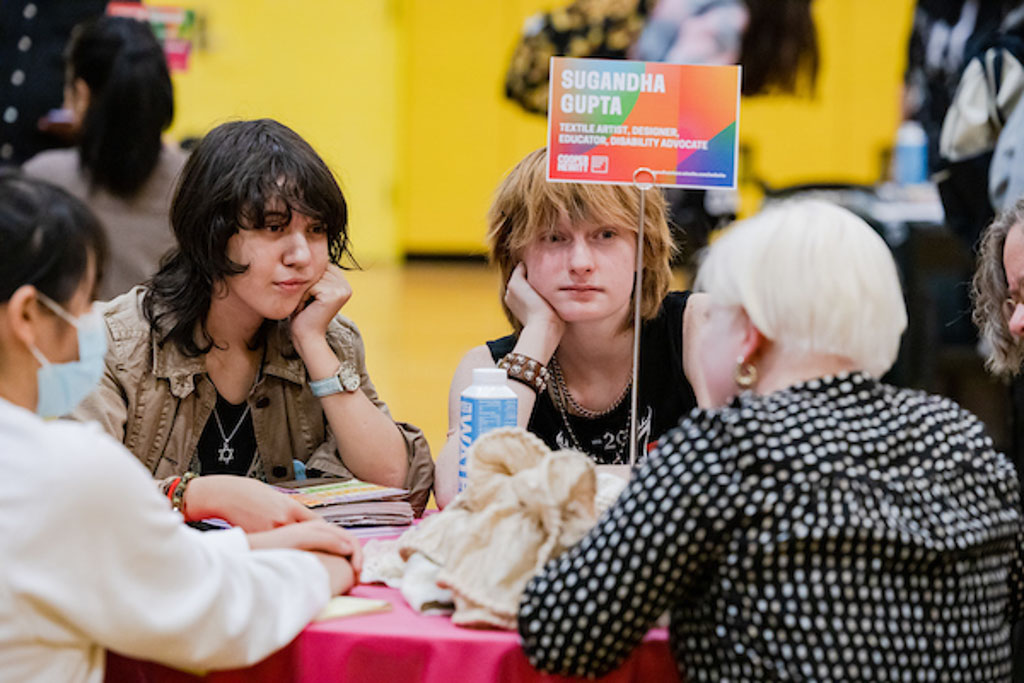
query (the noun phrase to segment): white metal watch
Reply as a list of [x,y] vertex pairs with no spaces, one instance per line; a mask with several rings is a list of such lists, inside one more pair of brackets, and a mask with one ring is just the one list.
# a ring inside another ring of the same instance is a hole
[[317,397],[323,397],[342,392],[356,392],[360,386],[360,375],[351,361],[342,361],[338,370],[334,375],[321,380],[311,381],[310,386],[313,395]]

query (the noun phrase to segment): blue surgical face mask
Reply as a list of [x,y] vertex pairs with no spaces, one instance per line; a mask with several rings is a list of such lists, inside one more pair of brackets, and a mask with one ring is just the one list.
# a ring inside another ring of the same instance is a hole
[[41,366],[37,373],[39,395],[36,411],[41,417],[59,417],[69,414],[98,384],[103,374],[107,344],[106,333],[101,316],[95,310],[76,319],[50,298],[38,292],[39,299],[57,315],[77,329],[79,360],[61,363],[50,363],[34,345],[29,349]]

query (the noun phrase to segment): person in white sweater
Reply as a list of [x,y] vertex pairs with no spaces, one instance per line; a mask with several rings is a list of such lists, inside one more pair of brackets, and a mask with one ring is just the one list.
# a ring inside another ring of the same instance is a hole
[[[333,595],[346,591],[356,579],[360,563],[359,542],[344,531],[315,519],[248,534],[240,528],[202,533],[185,525],[173,507],[185,514],[218,509],[216,477],[203,487],[189,487],[187,479],[162,496],[136,457],[94,425],[42,419],[66,413],[98,381],[103,368],[105,337],[101,322],[91,313],[91,301],[106,250],[101,227],[83,204],[55,186],[2,171],[0,181],[0,371],[0,681],[102,681],[106,649],[186,669],[236,668],[254,663],[290,642]],[[275,498],[288,498],[256,481],[228,493],[273,507]]]

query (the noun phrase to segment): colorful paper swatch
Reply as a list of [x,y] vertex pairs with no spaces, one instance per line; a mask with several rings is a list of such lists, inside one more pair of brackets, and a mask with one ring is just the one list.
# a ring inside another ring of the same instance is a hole
[[405,499],[409,492],[403,489],[386,487],[354,479],[297,488],[279,489],[310,508],[339,504],[349,504],[358,502]]

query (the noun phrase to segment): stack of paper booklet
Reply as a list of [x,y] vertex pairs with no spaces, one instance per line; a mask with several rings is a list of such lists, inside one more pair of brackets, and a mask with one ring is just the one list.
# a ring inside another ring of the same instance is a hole
[[411,524],[415,515],[407,498],[409,492],[403,489],[385,487],[356,480],[336,481],[320,479],[318,483],[302,486],[303,482],[289,482],[286,487],[278,487],[284,492],[318,513],[327,521],[342,526],[402,526]]

